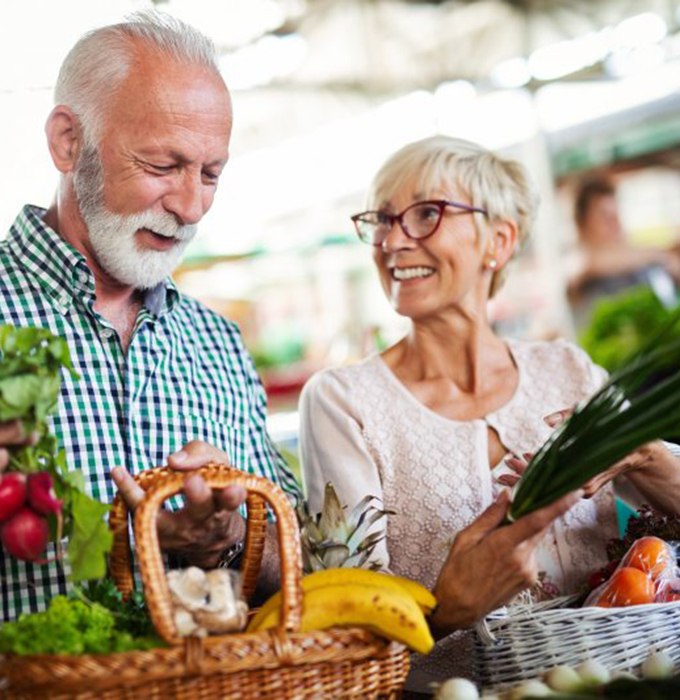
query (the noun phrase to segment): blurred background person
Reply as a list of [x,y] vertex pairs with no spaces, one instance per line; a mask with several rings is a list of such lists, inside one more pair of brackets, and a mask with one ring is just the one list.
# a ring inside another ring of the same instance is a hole
[[669,248],[644,247],[634,246],[628,240],[621,221],[615,187],[612,181],[603,177],[596,176],[583,180],[578,186],[575,198],[574,215],[578,237],[577,252],[573,259],[568,281],[568,297],[573,310],[576,329],[584,328],[590,320],[593,305],[601,298],[616,294],[634,286],[643,285],[649,286],[665,306],[673,306],[676,302],[676,288],[680,278],[680,247],[676,245]]

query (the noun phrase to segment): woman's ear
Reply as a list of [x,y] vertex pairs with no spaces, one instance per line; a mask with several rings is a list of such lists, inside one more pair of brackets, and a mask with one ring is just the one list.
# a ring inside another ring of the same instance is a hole
[[518,239],[518,230],[516,222],[511,219],[500,219],[493,222],[491,226],[491,231],[487,243],[487,257],[496,261],[493,269],[500,270],[505,266],[515,251]]
[[49,150],[55,166],[61,173],[65,174],[73,171],[82,147],[82,133],[79,120],[70,108],[64,105],[57,105],[49,115],[45,127]]

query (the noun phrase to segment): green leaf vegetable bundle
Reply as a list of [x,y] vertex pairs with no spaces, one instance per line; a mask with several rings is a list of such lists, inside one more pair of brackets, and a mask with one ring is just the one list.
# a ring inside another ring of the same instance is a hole
[[633,451],[648,442],[677,434],[680,423],[680,339],[677,328],[680,312],[675,312],[671,318],[644,347],[612,375],[605,385],[588,400],[578,405],[571,416],[555,430],[533,457],[516,486],[509,516],[513,520],[555,501],[567,493],[577,489]]
[[9,448],[10,463],[0,480],[0,537],[6,551],[15,558],[40,563],[49,539],[56,541],[60,553],[62,536],[68,539],[67,554],[73,581],[101,578],[106,572],[106,555],[112,545],[112,536],[103,518],[110,508],[85,494],[83,473],[76,471],[68,471],[64,451],[59,449],[56,438],[48,431],[47,420],[56,407],[60,389],[62,368],[76,378],[66,341],[45,329],[29,327],[21,328],[6,325],[0,327],[0,422],[20,420],[27,434],[35,434],[38,438],[31,444]]

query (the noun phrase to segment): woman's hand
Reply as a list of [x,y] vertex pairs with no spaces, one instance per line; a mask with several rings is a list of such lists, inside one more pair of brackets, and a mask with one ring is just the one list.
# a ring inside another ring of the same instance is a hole
[[[642,456],[645,446],[624,458],[605,471],[597,475],[582,486],[583,498],[591,498],[604,486],[618,476],[637,468],[638,463]],[[505,459],[505,464],[513,470],[515,474],[504,474],[498,477],[497,482],[505,486],[512,487],[518,482],[533,456],[531,453],[525,453],[521,457],[513,455]]]
[[[591,498],[604,486],[620,475],[638,468],[644,462],[648,462],[644,452],[648,446],[643,446],[625,457],[613,465],[608,469],[592,478],[582,486],[583,498]],[[512,487],[518,482],[532,458],[533,453],[525,453],[521,456],[512,455],[505,460],[506,465],[513,470],[514,474],[506,474],[499,476],[497,481],[502,485]],[[551,427],[555,428],[565,421],[573,412],[573,407],[555,412],[542,419]]]
[[489,612],[506,603],[521,591],[533,585],[538,579],[535,550],[549,526],[580,499],[582,492],[576,492],[567,495],[550,505],[532,512],[511,524],[502,526],[510,501],[506,492],[472,523],[456,536],[433,590],[439,604],[430,620],[434,633],[440,636],[471,626]]
[[[654,508],[666,513],[673,514],[680,512],[680,459],[671,453],[664,445],[662,441],[657,440],[641,446],[589,481],[582,487],[584,497],[590,498],[604,486],[623,474],[635,487],[642,498]],[[516,484],[532,457],[532,453],[526,453],[521,456],[513,455],[506,459],[506,464],[516,473],[500,475],[498,483],[511,487]],[[574,409],[565,409],[551,414],[543,419],[549,426],[555,428],[570,416]]]
[[[245,538],[245,522],[238,512],[239,506],[245,501],[246,493],[242,487],[235,485],[214,492],[200,476],[188,474],[184,487],[185,505],[181,510],[173,512],[160,510],[157,521],[160,549],[180,555],[190,563],[205,568],[214,568],[219,561],[220,556],[227,547]],[[210,462],[229,463],[228,455],[207,443],[193,441],[184,446],[181,450],[168,458],[168,466],[174,470],[190,472]],[[112,476],[129,509],[133,512],[144,496],[144,491],[124,468],[117,467],[112,470]]]

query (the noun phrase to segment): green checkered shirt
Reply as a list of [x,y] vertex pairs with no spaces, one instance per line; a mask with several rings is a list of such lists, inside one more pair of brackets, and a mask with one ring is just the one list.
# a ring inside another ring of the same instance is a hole
[[[109,471],[113,466],[123,465],[133,474],[164,463],[167,456],[192,440],[203,440],[227,452],[233,465],[243,470],[265,476],[280,485],[295,501],[300,495],[296,481],[269,438],[265,427],[265,394],[235,325],[179,293],[170,280],[148,292],[126,355],[113,328],[95,309],[95,280],[83,256],[43,223],[44,210],[27,205],[16,219],[7,239],[0,244],[0,324],[42,326],[67,339],[79,380],[74,381],[66,373],[52,427],[66,453],[69,467],[83,471],[91,496],[109,503],[115,494]],[[10,558],[0,551],[0,580],[3,620],[14,619],[20,612],[41,610],[50,597],[66,591],[66,574],[61,564],[34,565]],[[46,556],[54,558],[52,544]]]

